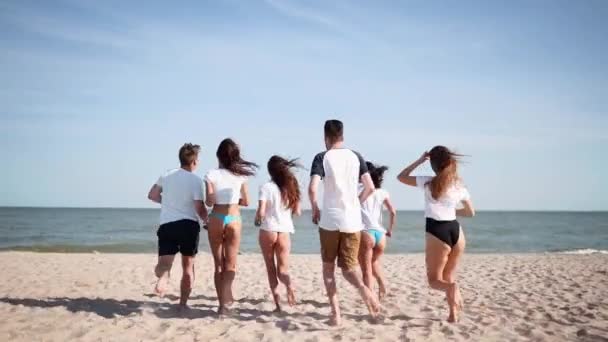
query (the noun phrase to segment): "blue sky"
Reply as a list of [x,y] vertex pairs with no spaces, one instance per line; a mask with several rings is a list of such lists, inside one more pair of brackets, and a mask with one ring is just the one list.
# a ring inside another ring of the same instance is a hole
[[[33,206],[71,206],[154,207],[145,197],[150,186],[162,172],[177,165],[177,149],[187,140],[204,146],[199,174],[216,165],[215,150],[220,140],[228,135],[241,143],[244,156],[264,166],[250,184],[256,200],[258,186],[267,179],[265,163],[272,154],[300,157],[307,168],[315,153],[323,149],[322,124],[328,117],[344,120],[347,144],[369,159],[389,166],[386,185],[399,209],[421,209],[422,197],[418,190],[398,185],[393,176],[432,145],[444,144],[468,155],[460,171],[479,209],[607,210],[608,86],[608,3],[604,1],[358,1],[232,0],[175,2],[102,1],[2,1],[0,5],[0,161],[0,205]],[[300,172],[301,182],[307,183],[307,171]],[[429,173],[427,166],[418,173]]]

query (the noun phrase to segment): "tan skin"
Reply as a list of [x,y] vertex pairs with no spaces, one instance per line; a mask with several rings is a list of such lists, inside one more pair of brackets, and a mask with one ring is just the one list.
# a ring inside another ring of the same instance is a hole
[[[239,221],[233,222],[224,227],[222,219],[214,217],[209,217],[208,230],[208,236],[210,247],[214,261],[214,281],[219,303],[218,313],[221,315],[227,313],[227,307],[231,305],[234,301],[232,290],[232,286],[236,272],[237,257],[240,244],[242,223]],[[240,199],[238,204],[215,204],[215,190],[213,184],[206,181],[206,201],[207,206],[213,207],[212,212],[226,215],[240,215],[240,210],[239,206],[249,206],[249,201],[247,185],[245,183],[241,186],[240,193]]]
[[363,276],[363,281],[370,290],[373,289],[373,279],[376,279],[379,288],[378,293],[379,300],[382,301],[386,295],[386,281],[381,263],[381,257],[383,256],[387,241],[386,237],[391,237],[396,221],[396,211],[392,203],[388,197],[383,203],[384,207],[389,211],[390,219],[390,223],[389,228],[378,244],[374,246],[375,240],[370,234],[363,232],[361,234],[361,240],[359,254],[359,261]]
[[[341,316],[338,299],[335,275],[335,263],[331,263],[323,262],[322,267],[323,279],[331,309],[331,315],[328,323],[333,326],[337,326],[341,324]],[[361,276],[357,273],[356,269],[348,269],[342,268],[343,277],[358,290],[360,295],[367,307],[370,314],[373,318],[377,317],[379,310],[379,304],[372,292],[363,282]],[[312,213],[312,221],[316,226],[320,222],[321,212],[318,205],[317,198],[317,189],[321,179],[317,174],[311,177],[308,189],[309,198],[311,203]],[[364,202],[375,189],[373,182],[368,172],[361,177],[360,181],[363,185],[364,189],[359,196],[360,202]],[[342,140],[336,141],[332,141],[326,138],[325,143],[328,150],[336,148],[340,148],[344,145]]]
[[[191,292],[193,283],[195,278],[194,263],[195,256],[186,256],[182,255],[182,278],[180,284],[180,308],[185,308]],[[163,297],[166,292],[171,269],[176,255],[164,255],[158,257],[158,262],[155,268],[155,274],[158,279],[154,291],[158,296]],[[162,202],[162,187],[154,184],[151,188],[148,194],[148,199],[159,204]],[[207,210],[202,200],[195,200],[193,204],[198,215],[203,222],[208,221],[208,215]],[[190,172],[194,172],[198,165],[198,160],[194,160],[190,165],[182,166],[183,169]]]
[[[451,247],[433,235],[426,233],[425,240],[425,255],[428,283],[431,288],[442,291],[446,294],[449,306],[449,311],[448,322],[454,322],[458,321],[459,310],[462,310],[462,297],[458,286],[456,282],[456,271],[460,260],[464,252],[466,242],[464,233],[461,227],[460,236],[455,246]],[[430,158],[426,151],[422,156],[407,167],[398,175],[397,179],[404,184],[411,186],[416,187],[416,177],[410,175],[416,168],[424,163]],[[471,200],[462,201],[463,208],[456,211],[457,216],[472,217],[476,214]]]
[[[275,312],[282,311],[280,304],[280,296],[278,292],[279,280],[286,288],[286,295],[289,306],[295,306],[296,302],[294,286],[288,273],[288,264],[291,244],[290,237],[290,233],[282,232],[274,232],[260,229],[259,234],[259,242],[266,266],[269,284],[275,305]],[[266,201],[260,200],[258,204],[255,220],[257,225],[264,220],[266,211]],[[293,214],[298,216],[302,214],[299,204]]]

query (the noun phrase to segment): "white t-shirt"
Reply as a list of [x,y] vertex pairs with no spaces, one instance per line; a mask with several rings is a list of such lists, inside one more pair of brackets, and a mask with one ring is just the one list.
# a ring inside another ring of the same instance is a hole
[[280,189],[274,182],[269,181],[260,188],[259,195],[259,200],[266,202],[266,210],[264,214],[264,219],[260,228],[266,230],[276,232],[285,232],[294,233],[294,226],[292,218],[292,211],[283,204]]
[[434,219],[440,221],[447,221],[456,220],[456,209],[462,201],[470,199],[470,195],[467,189],[460,183],[452,185],[437,201],[432,196],[430,188],[427,185],[434,177],[422,176],[416,176],[416,183],[417,187],[423,190],[425,194],[425,217]]
[[177,168],[169,171],[160,177],[156,183],[157,186],[161,187],[161,204],[160,225],[167,223],[187,219],[199,222],[198,218],[194,205],[194,201],[203,200],[203,186],[201,178],[195,174],[181,168]]
[[333,149],[317,154],[313,161],[311,169],[311,176],[317,175],[322,178],[324,187],[323,196],[323,203],[321,213],[320,227],[326,230],[350,233],[363,230],[361,211],[361,207],[358,196],[358,185],[361,176],[369,171],[362,157],[357,153],[349,149],[343,148],[339,149]]
[[364,229],[373,229],[382,231],[387,232],[382,223],[384,202],[389,197],[389,193],[385,190],[380,188],[375,190],[366,200],[361,206],[362,216],[363,223]]
[[239,200],[241,196],[240,191],[243,184],[247,181],[247,177],[233,174],[231,171],[221,168],[217,168],[208,171],[204,179],[213,185],[215,193],[215,203],[220,205],[231,204],[238,204]]

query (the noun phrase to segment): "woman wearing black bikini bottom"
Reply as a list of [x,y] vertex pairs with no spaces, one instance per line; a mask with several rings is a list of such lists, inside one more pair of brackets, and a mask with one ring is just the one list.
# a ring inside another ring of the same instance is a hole
[[[457,173],[458,155],[443,146],[435,146],[430,152],[426,152],[417,160],[403,170],[398,176],[398,180],[402,183],[420,188],[425,194],[426,244],[425,252],[426,258],[427,278],[431,288],[445,292],[449,306],[448,322],[457,322],[459,312],[462,308],[462,298],[455,278],[457,265],[465,247],[465,236],[456,216],[472,217],[475,213],[468,190],[464,187]],[[431,177],[410,175],[415,169],[429,159],[435,175]]]

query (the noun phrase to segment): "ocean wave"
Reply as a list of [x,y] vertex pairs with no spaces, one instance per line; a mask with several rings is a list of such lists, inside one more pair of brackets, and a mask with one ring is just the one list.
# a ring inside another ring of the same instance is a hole
[[556,253],[561,254],[571,254],[580,255],[599,254],[608,254],[608,250],[585,249],[573,249],[575,250],[571,250],[559,251]]

